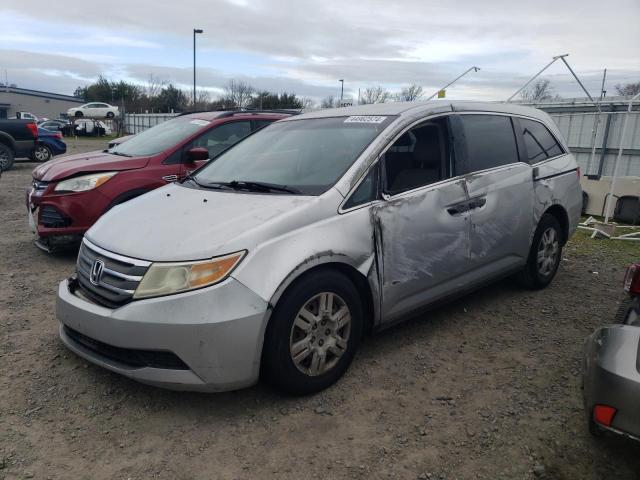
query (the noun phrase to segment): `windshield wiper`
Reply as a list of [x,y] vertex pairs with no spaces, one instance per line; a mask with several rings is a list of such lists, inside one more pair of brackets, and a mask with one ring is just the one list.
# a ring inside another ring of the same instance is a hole
[[223,184],[235,189],[245,189],[249,191],[264,192],[283,192],[293,194],[302,194],[300,190],[288,186],[263,182],[234,180]]
[[133,155],[128,155],[120,152],[114,151],[109,151],[107,152],[113,155],[116,155],[130,158]]

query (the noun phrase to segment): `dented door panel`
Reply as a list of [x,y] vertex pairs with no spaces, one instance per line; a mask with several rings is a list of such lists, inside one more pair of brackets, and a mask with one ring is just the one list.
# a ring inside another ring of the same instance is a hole
[[456,288],[456,280],[464,274],[468,266],[468,236],[469,230],[468,213],[464,207],[468,200],[463,179],[453,179],[399,195],[371,207],[374,224],[381,276],[382,316],[385,322],[390,322],[410,311],[434,300]]
[[473,208],[470,211],[470,265],[475,269],[481,269],[488,275],[496,275],[523,265],[526,261],[530,246],[530,234],[532,230],[533,202],[532,167],[523,163],[516,163],[503,167],[466,175],[467,187]]

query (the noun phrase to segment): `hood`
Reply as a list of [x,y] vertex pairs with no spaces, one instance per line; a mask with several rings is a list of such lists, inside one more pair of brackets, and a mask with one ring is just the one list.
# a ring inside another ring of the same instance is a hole
[[38,180],[47,181],[52,181],[59,180],[82,173],[87,173],[105,171],[118,171],[142,168],[148,163],[150,157],[134,157],[130,158],[114,155],[100,151],[91,152],[66,156],[53,159],[37,167],[33,171],[33,177]]
[[91,242],[109,251],[131,257],[152,261],[184,261],[204,259],[245,249],[251,251],[256,245],[335,213],[339,202],[333,195],[341,197],[337,191],[319,197],[290,195],[244,193],[193,189],[177,184],[172,184],[152,191],[114,208],[101,217],[85,235]]

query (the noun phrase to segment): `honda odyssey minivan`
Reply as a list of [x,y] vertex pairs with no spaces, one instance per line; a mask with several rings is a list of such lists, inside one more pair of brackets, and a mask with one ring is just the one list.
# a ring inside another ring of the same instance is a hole
[[302,395],[318,391],[334,383],[350,365],[364,332],[379,330],[420,309],[513,274],[532,289],[548,286],[558,270],[563,246],[576,229],[582,205],[578,166],[550,117],[539,110],[507,104],[459,102],[414,102],[370,105],[313,112],[281,120],[249,136],[180,183],[168,185],[110,210],[86,233],[78,256],[76,274],[59,285],[57,304],[61,338],[68,348],[91,362],[145,383],[175,389],[215,391],[235,389],[255,383],[262,376],[286,392]]

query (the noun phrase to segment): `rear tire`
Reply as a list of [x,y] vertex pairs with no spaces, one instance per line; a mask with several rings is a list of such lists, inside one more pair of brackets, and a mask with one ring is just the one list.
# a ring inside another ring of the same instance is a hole
[[294,395],[305,395],[321,391],[336,382],[348,368],[357,350],[362,333],[363,315],[361,300],[357,289],[347,277],[336,271],[324,270],[306,276],[289,287],[276,306],[267,329],[263,351],[263,373],[265,378],[278,389]]
[[14,163],[14,152],[7,146],[1,143],[0,144],[0,170],[5,171],[11,169]]
[[538,226],[534,235],[528,258],[527,263],[519,276],[521,282],[527,287],[533,289],[543,289],[551,283],[557,272],[562,255],[562,232],[561,227],[557,219],[552,215],[548,214],[544,214],[540,220]]
[[45,162],[51,159],[53,155],[51,151],[47,146],[43,145],[38,145],[31,155],[32,160],[38,162]]

